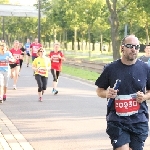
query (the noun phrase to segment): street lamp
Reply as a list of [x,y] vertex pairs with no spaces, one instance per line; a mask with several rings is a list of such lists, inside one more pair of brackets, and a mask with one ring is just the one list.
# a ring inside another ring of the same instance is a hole
[[41,13],[40,9],[41,5],[41,0],[38,0],[38,41],[40,44],[41,36],[41,32],[40,34],[41,26],[41,22],[40,24],[41,17]]
[[128,36],[127,35],[128,30],[127,32],[128,29],[128,26],[129,25],[125,24],[124,31],[124,37]]

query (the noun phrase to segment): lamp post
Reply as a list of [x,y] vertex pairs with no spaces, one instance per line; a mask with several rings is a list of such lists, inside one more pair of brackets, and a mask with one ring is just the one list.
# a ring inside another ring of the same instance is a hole
[[127,32],[128,29],[128,26],[129,25],[125,24],[124,31],[124,37],[128,36],[127,35],[128,30]]
[[41,22],[40,24],[41,18],[41,9],[40,11],[41,4],[41,0],[38,0],[38,41],[40,44],[41,38],[41,32],[40,34],[41,26]]

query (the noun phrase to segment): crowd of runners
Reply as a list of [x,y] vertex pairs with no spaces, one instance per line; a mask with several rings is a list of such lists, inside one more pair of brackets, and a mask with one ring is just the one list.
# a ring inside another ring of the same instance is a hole
[[0,103],[3,103],[3,101],[6,101],[7,96],[7,92],[8,82],[10,78],[13,80],[13,89],[17,91],[17,84],[18,78],[20,75],[21,70],[23,62],[26,63],[27,67],[31,66],[33,70],[33,76],[35,76],[35,79],[37,83],[38,89],[38,99],[41,103],[42,99],[42,96],[47,87],[48,78],[48,74],[50,70],[53,77],[52,86],[52,92],[54,95],[58,94],[57,86],[58,82],[58,80],[61,70],[62,65],[62,61],[65,59],[63,54],[59,49],[60,45],[58,42],[54,44],[54,48],[52,51],[48,51],[48,52],[43,48],[42,44],[38,42],[38,38],[35,38],[34,42],[30,42],[30,39],[27,39],[27,42],[24,44],[20,42],[17,40],[15,40],[11,48],[10,49],[3,39],[0,42]]

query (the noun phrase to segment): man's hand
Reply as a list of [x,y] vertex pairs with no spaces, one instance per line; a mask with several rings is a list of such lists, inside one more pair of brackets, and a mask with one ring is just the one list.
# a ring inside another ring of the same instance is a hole
[[145,94],[142,92],[138,91],[137,94],[137,96],[136,101],[139,103],[143,103],[141,102],[145,101]]
[[115,98],[117,95],[118,90],[114,90],[113,88],[109,88],[106,93],[106,98]]

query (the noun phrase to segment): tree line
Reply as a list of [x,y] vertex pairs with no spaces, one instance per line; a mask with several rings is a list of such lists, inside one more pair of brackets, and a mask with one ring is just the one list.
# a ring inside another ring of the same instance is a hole
[[[48,42],[59,40],[62,43],[63,47],[67,49],[67,43],[72,41],[72,50],[82,50],[79,43],[85,42],[88,44],[93,43],[92,49],[89,51],[95,51],[94,45],[98,42],[100,43],[100,52],[102,49],[103,43],[106,43],[112,47],[113,55],[114,60],[120,57],[120,47],[121,39],[127,34],[135,34],[140,39],[141,43],[149,43],[149,30],[150,10],[149,12],[150,5],[148,0],[100,0],[41,0],[41,10],[45,15],[46,17],[41,18],[41,39],[43,43]],[[31,39],[37,38],[38,30],[38,18],[20,17],[5,17],[5,36],[6,40],[10,43],[15,39],[25,41],[27,37]],[[0,3],[8,3],[8,0],[0,0]],[[78,43],[78,48],[75,47],[75,43]],[[2,30],[0,30],[0,35],[2,35]],[[38,8],[37,4],[34,5]],[[125,26],[126,27],[126,33],[125,30]],[[2,16],[0,19],[2,20]],[[1,25],[2,28],[2,22]]]

